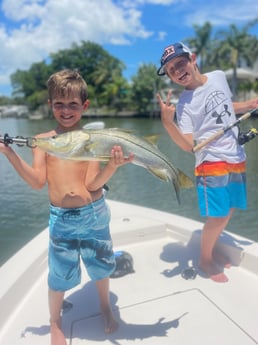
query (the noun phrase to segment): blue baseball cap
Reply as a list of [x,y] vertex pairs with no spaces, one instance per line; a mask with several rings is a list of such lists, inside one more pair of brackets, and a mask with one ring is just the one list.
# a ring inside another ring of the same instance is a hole
[[173,59],[180,56],[184,55],[191,56],[192,54],[191,50],[185,45],[181,42],[178,42],[168,46],[165,48],[160,61],[161,63],[161,65],[157,72],[158,75],[161,76],[166,74],[164,68],[167,63]]

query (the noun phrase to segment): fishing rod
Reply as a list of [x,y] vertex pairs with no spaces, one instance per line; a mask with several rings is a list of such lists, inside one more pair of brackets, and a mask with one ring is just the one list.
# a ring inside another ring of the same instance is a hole
[[195,146],[194,146],[192,151],[195,152],[199,150],[214,140],[220,137],[226,133],[226,132],[239,124],[243,121],[249,118],[254,112],[258,110],[258,108],[256,108],[251,111],[246,113],[243,115],[237,120],[236,121],[225,128],[218,131],[208,138],[204,140]]
[[253,139],[258,135],[258,130],[256,128],[252,128],[246,132],[243,132],[239,133],[238,142],[241,145],[243,145]]
[[0,141],[2,144],[3,142],[5,146],[8,146],[10,144],[15,144],[20,147],[25,146],[30,147],[28,148],[33,148],[36,146],[32,144],[34,139],[33,137],[25,137],[21,136],[11,137],[6,133],[2,138],[0,135]]

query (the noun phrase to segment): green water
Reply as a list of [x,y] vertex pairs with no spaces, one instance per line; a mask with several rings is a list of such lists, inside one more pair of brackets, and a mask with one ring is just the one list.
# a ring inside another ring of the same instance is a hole
[[[48,198],[46,188],[41,191],[32,191],[16,173],[4,156],[0,154],[0,178],[1,182],[0,205],[0,266],[4,262],[27,242],[47,226],[48,220]],[[195,189],[181,190],[181,206],[177,202],[175,194],[172,186],[159,180],[140,167],[131,164],[120,168],[108,183],[109,189],[107,197],[111,199],[132,203],[154,208],[203,221],[199,216]],[[192,154],[181,151],[170,139],[163,128],[159,119],[110,118],[105,120],[106,127],[115,127],[132,129],[136,135],[142,136],[153,134],[159,134],[158,145],[161,151],[165,153],[173,164],[194,179],[193,173],[194,159]],[[249,206],[248,211],[236,211],[227,229],[234,232],[258,241],[258,225],[257,212],[258,198],[257,194],[258,188],[258,162],[257,158],[258,146],[258,137],[246,145],[247,159],[248,202]],[[42,120],[34,121],[23,119],[0,119],[0,135],[7,133],[11,136],[31,136],[55,127],[55,120]],[[26,161],[31,162],[31,152],[27,147],[14,147]],[[252,119],[244,124],[249,128],[251,126],[258,127],[258,119]]]

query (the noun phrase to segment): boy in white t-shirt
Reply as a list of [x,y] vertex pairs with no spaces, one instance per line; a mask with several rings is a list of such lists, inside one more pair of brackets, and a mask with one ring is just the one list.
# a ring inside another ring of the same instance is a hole
[[[258,99],[254,99],[243,102],[232,103],[231,94],[224,72],[218,71],[202,74],[198,68],[195,54],[181,42],[177,42],[166,47],[161,58],[161,65],[157,72],[159,76],[166,75],[175,83],[185,88],[176,107],[170,103],[172,92],[169,91],[165,102],[157,95],[161,110],[161,119],[164,127],[174,142],[185,151],[193,152],[194,142],[199,143],[208,138],[213,134],[236,121],[235,113],[246,112],[258,106]],[[215,251],[215,245],[221,233],[228,223],[235,208],[246,209],[246,172],[245,161],[246,157],[243,146],[238,144],[238,129],[235,127],[228,131],[224,135],[208,144],[201,149],[195,152],[195,171],[200,214],[207,217],[202,234],[199,268],[213,280],[217,282],[226,282],[228,279],[222,268],[230,266],[230,262]],[[174,121],[175,112],[177,117],[177,125]]]

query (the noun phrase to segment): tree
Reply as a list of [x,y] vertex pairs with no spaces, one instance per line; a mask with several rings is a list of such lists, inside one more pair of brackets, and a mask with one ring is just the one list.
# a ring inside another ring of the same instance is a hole
[[186,41],[196,54],[197,55],[199,60],[198,64],[200,71],[203,71],[205,65],[207,65],[208,54],[211,48],[211,39],[212,27],[210,23],[211,22],[207,22],[202,26],[195,24],[193,25],[194,31],[195,29],[196,37],[194,38],[190,38],[186,39]]
[[[22,99],[29,105],[31,109],[35,109],[39,105],[47,101],[46,82],[49,75],[49,67],[43,62],[35,63],[30,67],[29,71],[23,71],[19,70],[15,72],[15,73],[11,75],[11,81],[13,89],[13,95]],[[43,93],[43,89],[45,92]]]
[[125,66],[120,60],[112,56],[99,45],[91,42],[86,42],[82,41],[81,45],[73,44],[71,49],[60,50],[56,53],[51,54],[47,64],[44,62],[33,64],[28,71],[17,70],[11,77],[11,81],[14,90],[14,94],[18,94],[22,95],[33,109],[40,105],[47,96],[46,89],[46,83],[51,73],[64,69],[77,69],[85,79],[89,87],[89,98],[94,99],[99,106],[106,105],[112,105],[120,96],[120,87],[124,89],[128,87],[126,80],[122,76],[122,72]]
[[252,21],[248,22],[245,26],[240,29],[233,24],[230,25],[228,30],[222,30],[217,33],[216,45],[214,43],[213,56],[213,61],[218,67],[222,67],[224,69],[229,68],[233,68],[233,75],[231,88],[232,88],[233,97],[237,96],[236,95],[237,87],[237,68],[243,66],[252,67],[257,59],[258,51],[258,41],[256,37],[249,34],[249,30],[258,23],[258,17]]
[[164,78],[157,77],[156,66],[153,64],[143,64],[138,70],[136,75],[132,77],[132,83],[133,81],[131,92],[131,99],[133,103],[135,108],[139,114],[144,114],[151,113],[155,111],[156,99],[156,92],[167,86],[165,83]]
[[122,107],[122,102],[121,95],[123,99],[124,98],[121,90],[128,90],[129,86],[126,80],[122,75],[122,70],[126,67],[123,63],[117,59],[107,54],[98,62],[95,69],[92,74],[93,82],[96,88],[96,93],[101,95],[99,102],[100,104],[112,106],[118,110]]
[[[87,84],[91,86],[90,90],[93,91],[93,94],[89,94],[90,98],[94,98],[96,103],[100,106],[108,104],[112,104],[113,94],[107,93],[107,85],[116,83],[114,82],[122,77],[122,72],[125,66],[120,60],[112,56],[98,44],[91,42],[82,41],[80,45],[73,44],[71,49],[62,50],[54,54],[51,54],[51,66],[54,71],[67,68],[72,69],[77,69],[85,79]],[[110,91],[111,87],[109,87]]]

